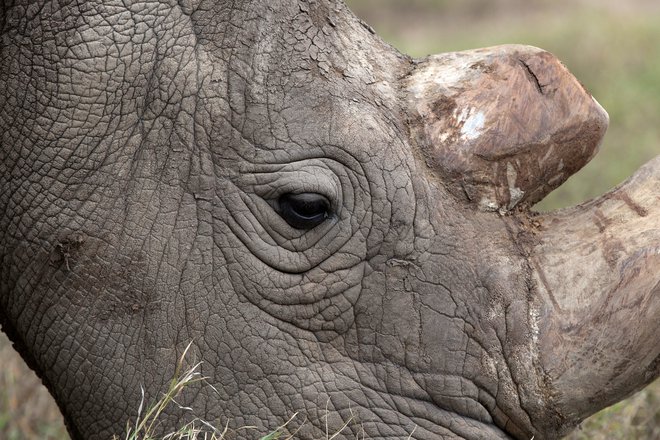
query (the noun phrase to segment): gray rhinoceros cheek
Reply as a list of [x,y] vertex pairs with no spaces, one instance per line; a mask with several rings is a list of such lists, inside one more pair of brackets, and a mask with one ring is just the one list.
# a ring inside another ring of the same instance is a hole
[[[516,293],[525,289],[525,262],[511,246],[496,250],[491,242],[504,243],[509,235],[503,222],[491,222],[485,214],[475,227],[455,211],[455,202],[445,191],[426,180],[421,173],[413,173],[417,208],[409,217],[409,227],[400,230],[413,233],[406,246],[382,246],[389,252],[375,256],[369,262],[370,270],[364,278],[360,296],[355,306],[355,324],[345,337],[348,356],[361,364],[373,377],[372,387],[399,396],[411,406],[406,415],[432,420],[441,426],[450,418],[472,421],[489,430],[494,438],[500,435],[494,425],[509,424],[511,430],[520,430],[510,418],[527,417],[520,409],[516,382],[532,368],[533,343],[527,331],[529,309],[526,297],[518,298]],[[475,237],[489,237],[478,250],[464,244]],[[508,364],[507,357],[515,351],[521,358],[522,367]],[[458,429],[457,434],[469,437],[471,431]],[[505,386],[512,394],[500,392]]]

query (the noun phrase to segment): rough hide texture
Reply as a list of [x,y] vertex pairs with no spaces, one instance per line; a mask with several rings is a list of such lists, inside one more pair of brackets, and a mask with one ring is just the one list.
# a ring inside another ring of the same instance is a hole
[[[659,374],[660,159],[653,160],[616,191],[573,209],[538,216],[528,209],[593,157],[607,125],[607,114],[553,56],[536,48],[508,46],[413,60],[385,45],[339,1],[305,1],[55,2],[3,1],[0,10],[0,323],[28,364],[37,371],[59,404],[73,439],[107,439],[136,414],[143,386],[152,402],[174,371],[175,360],[188,343],[213,387],[193,387],[179,400],[205,419],[234,427],[253,425],[265,433],[299,411],[308,418],[297,434],[302,439],[320,438],[337,429],[352,416],[359,421],[347,429],[373,439],[402,438],[431,439],[554,439],[566,433],[588,415],[644,386]],[[188,412],[171,409],[162,429],[188,417]]]

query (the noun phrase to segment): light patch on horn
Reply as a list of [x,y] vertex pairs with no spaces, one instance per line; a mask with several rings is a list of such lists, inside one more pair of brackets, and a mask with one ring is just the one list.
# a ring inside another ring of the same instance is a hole
[[480,136],[484,127],[485,121],[485,115],[482,111],[469,116],[465,121],[461,129],[461,136],[466,139],[469,140],[475,139]]
[[410,74],[403,79],[411,118],[411,134],[430,170],[438,174],[451,192],[484,210],[505,213],[517,207],[533,205],[588,162],[598,148],[608,123],[607,114],[583,87],[554,56],[537,48],[513,45],[431,56],[415,62]]
[[507,162],[507,178],[509,193],[509,199],[508,210],[513,209],[522,199],[525,193],[524,191],[517,187],[516,188],[517,174],[515,168],[511,162]]

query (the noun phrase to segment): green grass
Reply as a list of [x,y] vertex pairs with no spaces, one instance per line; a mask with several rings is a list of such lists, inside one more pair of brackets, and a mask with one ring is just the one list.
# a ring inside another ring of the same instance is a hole
[[630,398],[614,405],[594,415],[582,423],[581,427],[572,433],[567,439],[572,440],[655,440],[660,439],[660,381],[656,381],[654,384]]

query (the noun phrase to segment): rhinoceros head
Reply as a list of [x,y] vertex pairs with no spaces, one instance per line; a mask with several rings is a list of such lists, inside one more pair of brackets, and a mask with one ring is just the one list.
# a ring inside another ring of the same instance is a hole
[[[179,400],[204,419],[235,428],[250,424],[265,433],[297,412],[305,416],[297,436],[316,439],[352,420],[345,431],[377,438],[457,438],[557,438],[588,415],[642,387],[658,375],[660,223],[657,158],[616,191],[573,209],[537,216],[529,208],[592,158],[607,127],[607,114],[551,54],[528,46],[505,46],[413,60],[385,44],[339,1],[274,1],[88,2],[82,3],[20,2],[1,8],[2,42],[0,49],[1,213],[0,317],[5,330],[54,395],[75,438],[107,438],[121,432],[140,404],[142,388],[151,402],[173,373],[175,361],[188,344],[210,386],[193,386]],[[162,422],[164,430],[189,413],[175,407]]]

